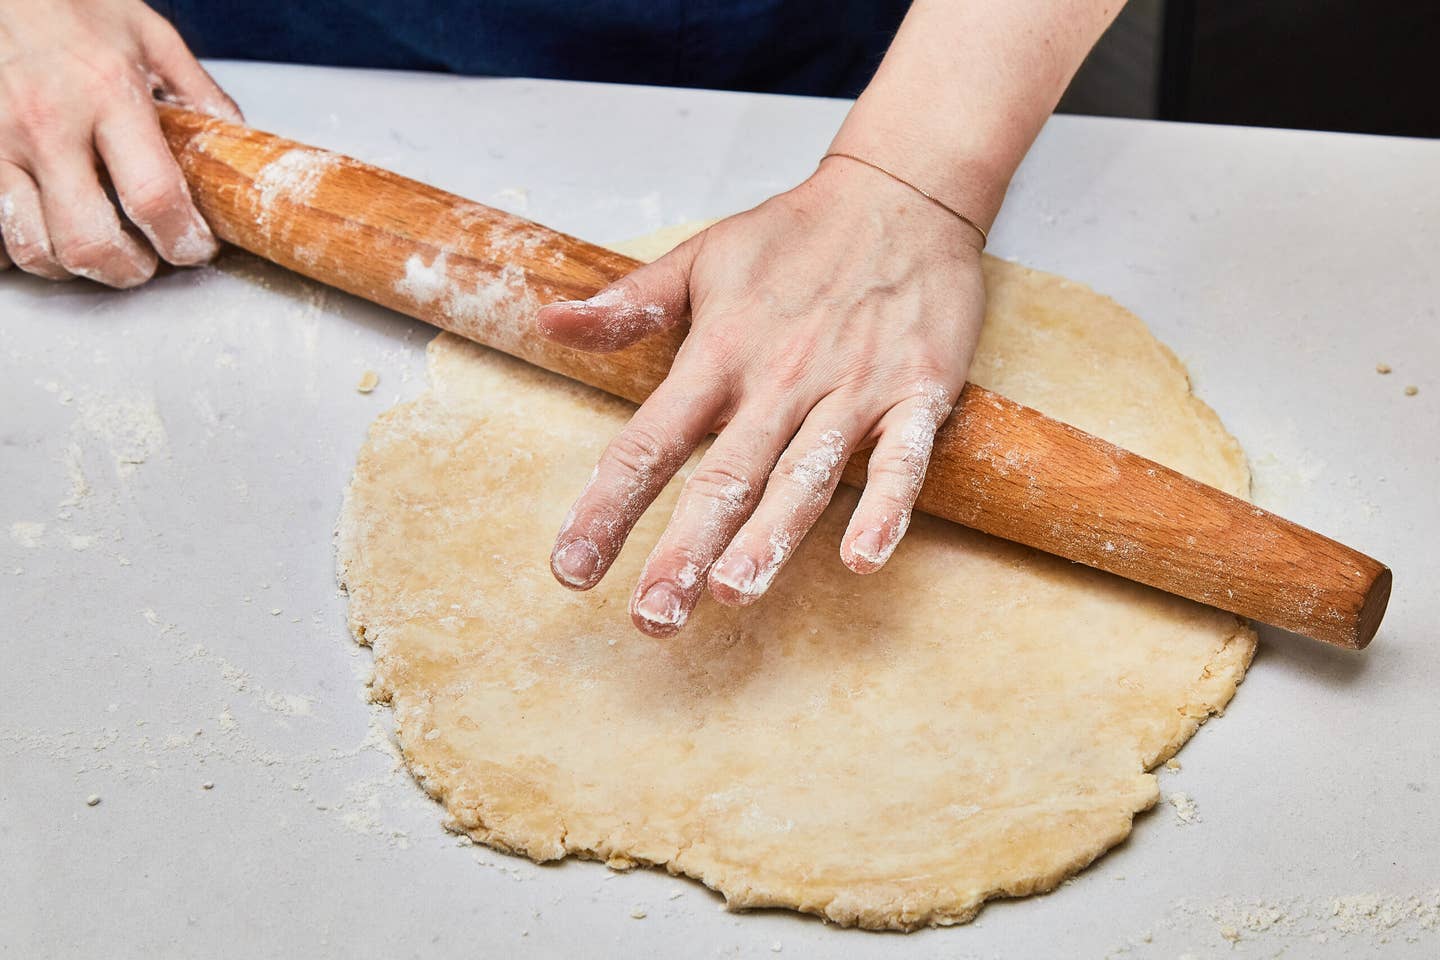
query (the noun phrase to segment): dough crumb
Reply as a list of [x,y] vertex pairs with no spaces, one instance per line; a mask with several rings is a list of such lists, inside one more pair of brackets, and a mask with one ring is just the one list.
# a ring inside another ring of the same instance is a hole
[[1174,807],[1176,815],[1178,821],[1184,824],[1192,824],[1198,821],[1198,807],[1195,801],[1187,794],[1180,791],[1169,793],[1167,801]]
[[283,611],[279,608],[272,608],[270,612],[271,616],[279,616]]
[[647,916],[647,911],[639,906],[630,911],[630,917],[637,920],[645,919]]
[[1176,758],[1172,757],[1166,761],[1164,765],[1167,770],[1174,771],[1180,771],[1182,768],[1181,762]]
[[379,385],[379,376],[374,370],[366,370],[362,374],[356,386],[356,390],[363,394],[369,394]]
[[206,781],[202,783],[202,789],[208,791],[214,789],[214,783],[211,781]]
[[1418,394],[1418,386],[1412,385],[1407,385],[1404,389],[1404,394],[1408,396],[1414,396]]
[[1392,369],[1390,365],[1385,363],[1380,363],[1376,365],[1376,372],[1383,375],[1392,373]]
[[101,802],[101,796],[94,794],[87,796],[86,803],[87,805],[93,807],[97,805]]

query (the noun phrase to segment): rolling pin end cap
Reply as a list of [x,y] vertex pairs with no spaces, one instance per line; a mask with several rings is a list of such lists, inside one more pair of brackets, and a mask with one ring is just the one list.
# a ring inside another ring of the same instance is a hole
[[1353,643],[1349,645],[1358,650],[1365,649],[1376,634],[1387,609],[1390,598],[1393,578],[1391,570],[1387,567],[1382,567],[1379,573],[1373,580],[1367,593],[1359,614]]

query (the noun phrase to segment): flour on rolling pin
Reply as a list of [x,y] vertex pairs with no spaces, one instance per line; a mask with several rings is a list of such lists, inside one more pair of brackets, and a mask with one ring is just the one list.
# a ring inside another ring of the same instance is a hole
[[[328,151],[306,148],[298,148],[287,151],[260,171],[255,182],[257,200],[254,212],[256,224],[270,237],[274,229],[272,214],[278,202],[304,203],[312,198],[326,174],[340,166],[344,158]],[[324,251],[301,247],[296,254],[314,263]]]
[[517,348],[528,339],[524,335],[532,318],[542,305],[530,288],[526,271],[517,264],[508,264],[488,279],[483,275],[468,283],[460,277],[448,274],[448,253],[442,252],[428,265],[419,254],[411,255],[405,263],[405,275],[395,282],[393,290],[412,301],[417,309],[429,312],[438,309],[449,319],[452,329],[471,339],[498,345],[513,343]]
[[[610,355],[564,348],[535,334],[538,307],[559,300],[584,300],[635,268],[633,259],[350,159],[170,108],[161,108],[161,121],[202,212],[221,238],[312,277],[638,404],[664,379],[685,336],[684,326],[671,327]],[[939,436],[917,507],[927,512],[1175,593],[1345,646],[1362,647],[1372,638],[1388,601],[1391,578],[1384,564],[1197,481],[970,384]],[[845,472],[850,482],[863,481],[862,452]]]

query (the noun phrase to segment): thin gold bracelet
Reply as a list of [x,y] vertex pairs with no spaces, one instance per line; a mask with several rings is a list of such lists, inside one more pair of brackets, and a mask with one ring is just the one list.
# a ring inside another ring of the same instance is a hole
[[921,187],[877,163],[853,154],[837,151],[831,151],[822,156],[821,161],[834,157],[846,158],[871,168],[885,175],[916,192],[927,200],[949,213],[977,231],[982,239],[982,250],[988,242],[988,233],[976,221],[950,206]]

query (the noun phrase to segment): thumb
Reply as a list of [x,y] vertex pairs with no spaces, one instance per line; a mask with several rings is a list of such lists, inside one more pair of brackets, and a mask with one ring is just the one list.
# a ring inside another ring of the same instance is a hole
[[536,316],[538,332],[548,339],[563,345],[590,352],[604,353],[618,351],[662,330],[675,326],[684,320],[689,311],[689,279],[695,251],[693,238],[654,262],[644,265],[585,300],[556,302],[543,307]]
[[163,90],[162,100],[238,124],[244,124],[243,115],[236,104],[220,87],[196,59],[176,30],[166,19],[145,8],[145,19],[142,24],[141,41],[148,65]]

